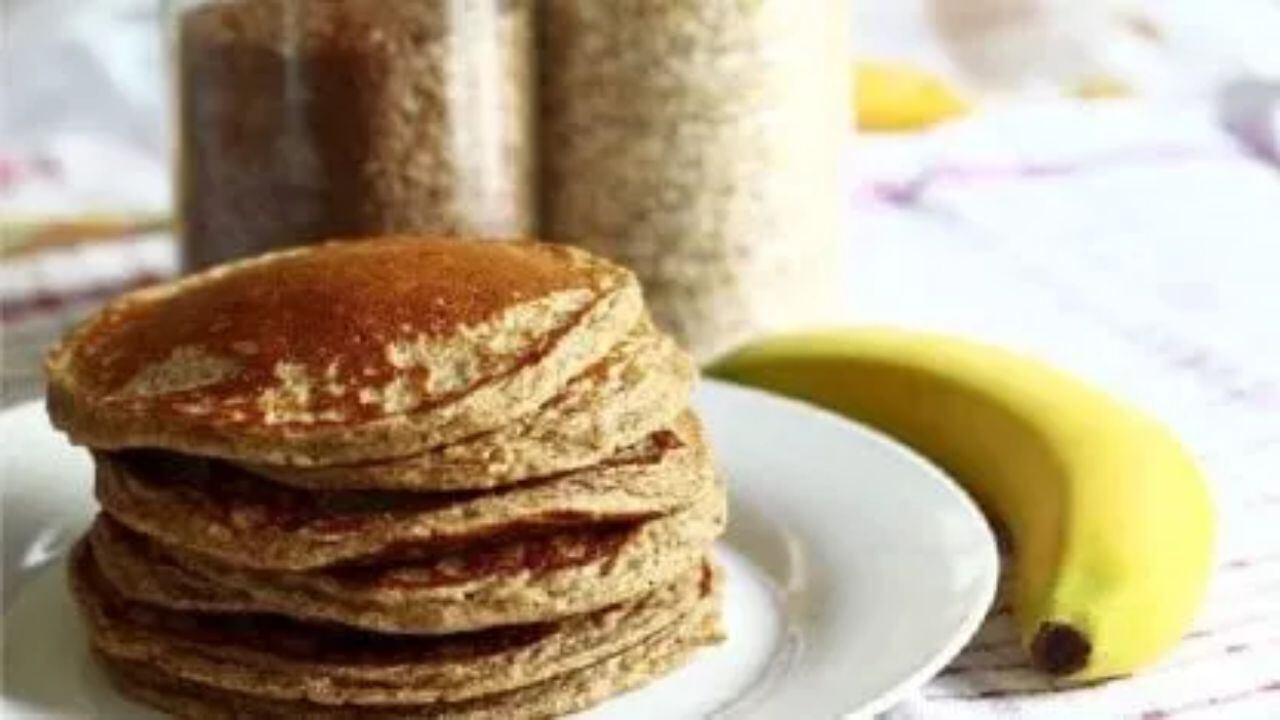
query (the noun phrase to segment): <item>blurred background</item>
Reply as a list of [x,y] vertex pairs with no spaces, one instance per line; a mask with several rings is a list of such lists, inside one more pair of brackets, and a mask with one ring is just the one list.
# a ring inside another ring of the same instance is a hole
[[[1269,0],[864,0],[852,4],[848,66],[826,68],[833,77],[852,76],[847,96],[850,180],[841,191],[849,219],[839,302],[848,318],[944,328],[1025,347],[1097,376],[1106,343],[1143,343],[1237,392],[1272,393],[1260,359],[1280,357],[1280,293],[1274,289],[1280,249],[1280,2]],[[119,291],[177,273],[179,260],[169,231],[173,204],[170,155],[173,133],[161,4],[156,0],[4,0],[3,97],[0,112],[0,295],[3,306],[3,393],[7,402],[39,393],[39,351],[74,318]],[[1088,342],[1061,342],[1081,316],[1110,327]],[[1218,358],[1199,358],[1196,348],[1212,337]],[[1145,334],[1174,321],[1179,330]]]

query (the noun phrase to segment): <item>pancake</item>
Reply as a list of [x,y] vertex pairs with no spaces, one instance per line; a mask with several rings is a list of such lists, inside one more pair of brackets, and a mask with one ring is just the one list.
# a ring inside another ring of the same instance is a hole
[[98,655],[118,688],[126,695],[180,717],[196,720],[293,720],[300,717],[315,720],[427,719],[438,720],[509,720],[556,717],[587,708],[611,696],[643,684],[680,666],[699,648],[719,641],[723,637],[716,599],[707,597],[682,619],[639,643],[602,661],[527,687],[456,702],[375,706],[361,705],[326,705],[314,702],[275,700],[240,692],[233,692],[178,678],[152,663],[122,661]]
[[689,508],[653,520],[557,530],[549,534],[506,538],[431,555],[411,546],[390,550],[373,561],[303,572],[262,571],[233,566],[202,555],[155,543],[101,514],[90,533],[94,554],[111,583],[132,599],[173,608],[234,612],[271,612],[386,632],[447,633],[554,619],[594,610],[646,594],[699,564],[706,548],[723,530],[726,512],[723,485],[718,482]]
[[686,405],[696,372],[686,354],[645,320],[587,371],[572,379],[562,392],[544,406],[500,429],[410,457],[363,464],[310,467],[249,465],[255,473],[289,484],[316,489],[396,489],[438,491],[489,488],[593,465],[669,424]]
[[75,442],[101,449],[150,447],[278,466],[346,464],[406,456],[496,429],[543,406],[640,323],[644,305],[634,275],[618,266],[563,246],[524,242],[395,237],[304,247],[231,263],[180,280],[123,295],[79,326],[46,356],[49,416]]
[[641,599],[561,621],[446,636],[381,635],[330,625],[302,622],[278,615],[227,615],[191,613],[138,604],[125,599],[100,575],[87,546],[82,543],[73,553],[71,576],[74,593],[89,623],[93,646],[102,654],[118,660],[151,664],[168,675],[212,687],[269,698],[328,704],[356,703],[369,705],[452,702],[527,686],[595,663],[635,645],[679,620],[719,587],[714,570],[707,563]]
[[168,544],[207,555],[232,565],[261,569],[304,570],[375,555],[405,544],[454,547],[513,532],[654,518],[687,506],[714,485],[714,468],[699,424],[693,413],[685,412],[671,429],[659,431],[599,465],[490,492],[420,493],[377,491],[306,491],[266,481],[226,462],[164,452],[138,450],[95,454],[98,498],[105,512],[132,529]]

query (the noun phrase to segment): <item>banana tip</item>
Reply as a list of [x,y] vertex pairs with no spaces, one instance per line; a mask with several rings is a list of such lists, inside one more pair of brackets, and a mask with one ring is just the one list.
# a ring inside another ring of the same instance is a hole
[[1030,653],[1036,666],[1047,673],[1058,676],[1070,675],[1083,669],[1087,664],[1091,653],[1092,647],[1087,637],[1076,628],[1068,624],[1056,622],[1045,622],[1040,624],[1031,644]]

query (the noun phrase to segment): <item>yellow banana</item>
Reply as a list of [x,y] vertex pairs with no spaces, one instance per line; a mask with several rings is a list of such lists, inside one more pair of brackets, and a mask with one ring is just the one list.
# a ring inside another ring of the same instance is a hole
[[1156,660],[1183,636],[1201,603],[1211,572],[1216,519],[1207,485],[1189,454],[1168,430],[1148,416],[1046,365],[977,343],[923,333],[869,328],[777,336],[749,345],[714,364],[709,374],[805,399],[875,426],[906,442],[951,472],[991,518],[1008,528],[1014,547],[1013,609],[1023,644],[1036,668],[1073,680],[1089,680],[1128,674]]
[[926,128],[939,122],[966,114],[970,110],[969,102],[956,90],[939,77],[923,69],[900,63],[871,61],[859,61],[854,67],[853,77],[854,91],[853,95],[854,115],[859,129],[874,131],[911,131]]

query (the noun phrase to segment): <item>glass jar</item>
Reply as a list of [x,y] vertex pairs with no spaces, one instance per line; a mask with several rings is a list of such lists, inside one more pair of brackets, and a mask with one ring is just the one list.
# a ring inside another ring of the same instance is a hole
[[842,161],[852,129],[848,2],[831,0],[615,0],[545,0],[539,3],[541,168],[542,223],[547,236],[580,244],[626,263],[641,276],[654,317],[701,358],[709,358],[765,329],[827,321],[838,304],[838,274],[845,234],[846,192]]
[[176,78],[177,192],[184,267],[193,269],[272,248],[338,237],[405,232],[523,236],[536,230],[531,113],[532,0],[171,0],[167,11]]

